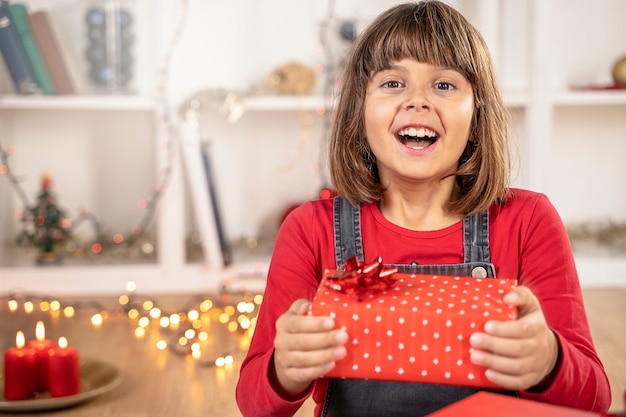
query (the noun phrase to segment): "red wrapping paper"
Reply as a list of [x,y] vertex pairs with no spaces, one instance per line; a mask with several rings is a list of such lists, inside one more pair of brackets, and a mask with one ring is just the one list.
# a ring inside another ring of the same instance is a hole
[[469,336],[475,332],[481,331],[488,320],[511,320],[517,318],[517,308],[502,303],[502,297],[516,286],[516,280],[421,275],[397,273],[393,275],[395,281],[392,286],[377,293],[367,295],[359,299],[337,289],[336,280],[339,271],[327,271],[324,276],[311,306],[310,315],[333,317],[337,327],[347,330],[349,338],[346,344],[347,356],[336,363],[336,367],[325,376],[331,377],[404,381],[497,388],[484,374],[486,369],[471,363]]
[[620,417],[618,415],[608,414],[603,414],[545,403],[487,392],[481,391],[431,414],[426,417],[500,417],[502,416],[511,417]]

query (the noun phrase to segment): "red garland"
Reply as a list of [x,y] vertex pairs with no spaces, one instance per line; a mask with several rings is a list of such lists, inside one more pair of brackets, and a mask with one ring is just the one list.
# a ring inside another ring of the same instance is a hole
[[396,267],[383,266],[381,257],[369,262],[362,264],[355,255],[346,261],[344,269],[328,275],[325,285],[334,290],[341,292],[359,301],[388,289],[396,282],[393,276],[397,271]]

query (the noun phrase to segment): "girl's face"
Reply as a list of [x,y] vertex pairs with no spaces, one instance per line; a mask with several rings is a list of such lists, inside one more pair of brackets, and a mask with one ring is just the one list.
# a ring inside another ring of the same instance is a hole
[[369,82],[365,102],[365,134],[377,162],[381,182],[384,188],[392,189],[394,185],[416,183],[430,185],[436,185],[457,168],[458,162],[468,141],[474,107],[472,86],[464,76],[455,70],[419,62],[413,59],[404,59],[390,64],[390,68],[376,73]]

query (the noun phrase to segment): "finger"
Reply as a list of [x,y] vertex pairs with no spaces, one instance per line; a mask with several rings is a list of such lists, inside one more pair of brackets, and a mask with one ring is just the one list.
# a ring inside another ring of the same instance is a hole
[[523,317],[536,311],[540,311],[541,309],[539,301],[528,287],[519,285],[512,291],[506,294],[503,298],[503,302],[510,305],[518,307],[518,317]]
[[306,314],[310,305],[310,301],[303,299],[297,299],[290,307],[288,311],[277,319],[276,324],[277,334],[281,331],[294,334],[305,333],[325,332],[334,328],[335,324],[333,318],[322,316],[310,316]]
[[322,366],[331,362],[343,359],[346,355],[346,351],[345,346],[341,345],[322,349],[307,351],[285,351],[281,352],[275,351],[276,360],[280,362],[281,366],[288,368],[309,368]]
[[537,380],[537,376],[533,373],[529,373],[518,375],[514,375],[498,372],[492,369],[488,369],[485,373],[485,377],[494,383],[508,390],[516,391],[525,390],[535,385],[535,381]]
[[542,322],[538,312],[516,320],[506,321],[489,321],[485,323],[484,332],[489,335],[498,337],[507,338],[520,339],[533,337],[535,335],[542,329]]
[[305,368],[301,367],[293,367],[284,369],[283,372],[285,377],[291,380],[306,386],[314,380],[322,377],[332,370],[335,366],[335,362],[333,361],[316,366],[308,367]]
[[[516,339],[495,337],[481,333],[475,333],[470,338],[470,343],[473,348],[482,351],[490,352],[499,357],[516,358],[522,358],[532,356],[537,349],[537,341],[533,338],[528,338]],[[481,363],[481,365],[490,366],[490,363]]]
[[297,300],[293,302],[289,309],[289,312],[294,314],[297,315],[302,315],[306,313],[312,303],[308,300],[306,299],[297,299]]
[[301,333],[296,336],[292,334],[292,337],[277,337],[275,341],[275,347],[278,349],[283,349],[291,351],[307,352],[339,347],[345,344],[348,339],[347,333],[343,330],[333,330],[333,331],[310,333]]

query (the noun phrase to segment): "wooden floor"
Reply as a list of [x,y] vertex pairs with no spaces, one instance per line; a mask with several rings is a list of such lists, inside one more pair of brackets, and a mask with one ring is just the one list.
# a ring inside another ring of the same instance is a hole
[[592,333],[597,352],[602,360],[611,383],[613,399],[611,408],[613,412],[626,410],[624,402],[624,393],[626,389],[626,289],[610,289],[606,290],[594,289],[585,289],[583,294]]

